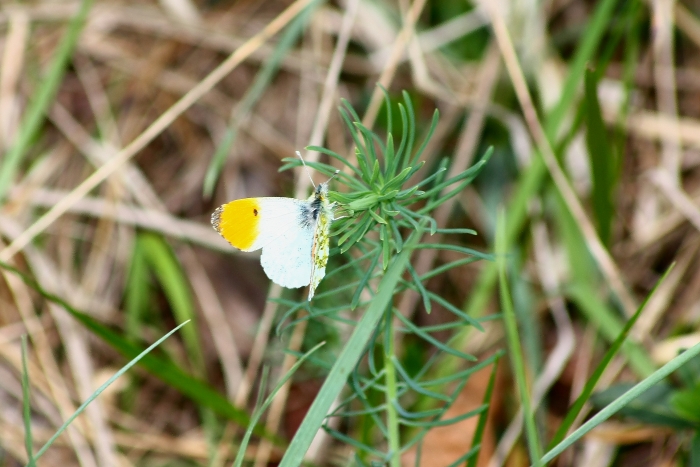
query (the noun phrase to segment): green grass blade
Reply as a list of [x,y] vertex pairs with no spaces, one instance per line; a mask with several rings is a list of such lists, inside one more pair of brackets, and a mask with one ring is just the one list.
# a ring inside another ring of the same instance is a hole
[[[482,402],[483,405],[487,405],[490,410],[493,392],[495,385],[498,363],[502,354],[500,351],[495,357],[497,357],[493,364],[491,373]],[[488,419],[489,410],[487,409],[479,416],[479,420],[471,442],[472,449],[473,447],[480,446],[482,441]],[[465,467],[476,467],[479,456],[477,455],[471,458],[470,458]]]
[[[456,467],[466,462],[471,462],[475,459],[478,459],[478,454],[480,453],[481,445],[473,445],[473,447],[463,455],[461,456],[447,467]],[[483,414],[480,415],[483,416]]]
[[[621,319],[617,313],[599,299],[596,291],[586,284],[578,283],[566,288],[566,294],[569,299],[576,304],[577,308],[584,313],[587,319],[594,324],[602,336],[611,343],[621,334],[624,326]],[[655,366],[648,356],[648,352],[639,344],[629,341],[625,341],[622,346],[622,352],[627,359],[633,371],[641,377],[646,377],[654,372]]]
[[[632,422],[680,431],[691,429],[696,429],[700,426],[698,422],[697,411],[694,411],[692,418],[686,417],[684,413],[680,412],[672,401],[684,393],[673,387],[669,381],[661,381],[648,389],[619,410],[619,417]],[[590,399],[591,404],[597,409],[605,407],[630,389],[634,385],[626,382],[620,382],[594,394]],[[699,394],[695,393],[692,397],[696,409]]]
[[692,435],[691,444],[689,464],[689,467],[700,467],[700,434],[696,430]]
[[189,356],[192,360],[193,366],[201,376],[204,368],[204,359],[196,320],[197,316],[190,290],[190,285],[179,262],[171,248],[161,236],[151,233],[142,233],[137,240],[140,244],[140,248],[149,264],[151,270],[159,282],[170,305],[177,323],[191,321],[192,325],[182,331],[183,337]]
[[[304,354],[279,380],[277,384],[263,403],[255,410],[244,436],[240,444],[236,458],[233,466],[240,467],[244,461],[246,449],[251,437],[254,433],[254,428],[262,415],[272,403],[275,396],[286,382],[293,376],[301,365],[318,349],[326,343],[321,342]],[[261,392],[266,385],[261,384]]]
[[40,458],[53,443],[65,430],[72,422],[75,418],[83,412],[86,407],[110,385],[143,358],[170,336],[177,331],[187,323],[181,323],[131,360],[130,362],[125,365],[96,390],[64,423],[36,454],[35,459]]
[[[596,4],[596,8],[593,16],[586,26],[586,33],[572,60],[566,80],[562,89],[561,97],[556,105],[547,115],[544,123],[545,131],[549,141],[557,142],[556,135],[567,111],[571,108],[576,96],[576,90],[582,80],[587,64],[593,57],[609,24],[609,18],[618,0],[602,0]],[[539,189],[546,175],[546,169],[540,156],[533,158],[532,163],[521,176],[519,181],[515,187],[509,203],[506,230],[506,247],[510,247],[518,236],[525,222],[529,204],[535,194]],[[482,314],[497,279],[498,272],[496,265],[486,265],[464,307],[468,314],[478,316]]]
[[597,290],[597,286],[600,282],[601,274],[593,257],[586,244],[586,241],[576,220],[566,206],[564,200],[559,196],[553,196],[552,213],[558,220],[556,224],[556,235],[560,237],[566,252],[568,264],[577,265],[571,270],[570,283],[580,283]]
[[62,81],[91,6],[94,0],[82,0],[77,14],[71,21],[66,32],[59,43],[48,71],[46,77],[36,92],[22,121],[16,140],[7,153],[2,158],[2,163],[0,167],[0,201],[4,200],[15,176],[22,158],[31,142],[35,139],[44,120],[44,116],[51,105]]
[[133,342],[137,342],[141,338],[142,319],[143,315],[147,308],[152,290],[148,267],[148,262],[142,247],[142,242],[137,239],[133,245],[133,250],[127,278],[125,294],[125,331],[127,335]]
[[609,27],[609,22],[613,11],[619,0],[602,0],[595,5],[596,8],[591,19],[585,27],[585,33],[569,67],[569,73],[563,86],[560,99],[555,107],[548,113],[545,125],[545,133],[550,141],[556,141],[556,134],[567,112],[570,108],[576,96],[576,90],[583,78],[588,63],[593,57],[606,31]]
[[[214,412],[242,426],[246,426],[249,422],[249,418],[245,411],[234,407],[227,398],[207,384],[199,379],[192,377],[168,360],[152,355],[146,355],[140,360],[139,364],[153,375],[191,399],[201,407],[208,408]],[[127,341],[118,334],[90,317],[73,309],[67,310],[83,325],[126,358],[133,358],[139,354],[141,350],[139,346]],[[262,430],[256,433],[261,434]]]
[[603,409],[585,423],[564,440],[546,453],[541,459],[541,464],[545,464],[551,461],[586,434],[616,413],[636,398],[655,385],[659,383],[687,362],[700,355],[700,344],[696,344],[670,361],[644,380],[634,386]]
[[503,310],[503,318],[510,355],[511,364],[517,385],[520,401],[524,416],[525,431],[527,435],[527,442],[531,460],[538,460],[541,456],[541,445],[535,422],[526,376],[526,369],[520,342],[515,312],[506,275],[506,268],[507,250],[505,250],[505,220],[504,213],[501,209],[498,215],[498,220],[496,236],[496,252],[499,277],[501,305]]
[[594,70],[586,70],[585,77],[586,141],[588,150],[592,177],[592,193],[593,211],[597,222],[598,232],[602,242],[607,246],[610,242],[612,223],[614,214],[613,195],[616,182],[615,175],[617,164],[615,160],[611,142],[605,127],[597,93],[597,81]]
[[28,461],[27,467],[34,467],[36,464],[35,458],[33,452],[33,440],[31,420],[31,402],[29,378],[27,359],[28,352],[27,347],[27,337],[25,333],[21,337],[22,378],[21,379],[23,399],[22,401],[23,407],[23,418],[25,430],[25,449],[27,453]]

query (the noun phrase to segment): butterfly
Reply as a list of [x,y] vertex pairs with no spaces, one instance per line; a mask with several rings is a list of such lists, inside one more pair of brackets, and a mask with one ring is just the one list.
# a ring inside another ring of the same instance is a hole
[[287,288],[297,288],[309,285],[308,300],[312,299],[318,286],[325,275],[326,267],[329,256],[329,237],[330,227],[334,219],[334,203],[330,202],[328,196],[328,188],[331,178],[326,182],[315,186],[314,193],[306,200],[284,197],[265,197],[238,199],[218,207],[211,216],[211,222],[214,229],[235,248],[247,252],[262,249],[261,264],[268,278],[275,283]]

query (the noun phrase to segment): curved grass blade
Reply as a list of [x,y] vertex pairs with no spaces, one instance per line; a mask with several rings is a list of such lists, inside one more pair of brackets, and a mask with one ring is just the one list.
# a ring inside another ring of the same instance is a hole
[[[233,466],[240,467],[243,463],[247,446],[253,433],[258,421],[273,401],[275,396],[283,386],[306,360],[312,354],[318,349],[326,343],[321,342],[304,354],[279,380],[277,384],[270,394],[255,412],[251,418],[250,423],[240,444],[236,458]],[[264,387],[261,383],[261,392]]]
[[77,416],[81,414],[87,406],[91,402],[119,377],[132,367],[165,340],[187,323],[186,322],[179,325],[159,339],[154,343],[135,357],[118,371],[94,392],[64,423],[36,454],[33,459],[39,459],[48,449],[53,443],[65,430]]

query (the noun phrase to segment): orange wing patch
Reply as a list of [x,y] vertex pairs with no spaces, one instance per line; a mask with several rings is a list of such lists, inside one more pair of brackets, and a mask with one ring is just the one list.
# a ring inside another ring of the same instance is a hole
[[256,198],[247,198],[230,202],[219,207],[212,215],[212,224],[217,232],[225,238],[230,244],[239,249],[244,251],[248,251],[254,243],[259,234],[259,223],[261,212],[260,204]]

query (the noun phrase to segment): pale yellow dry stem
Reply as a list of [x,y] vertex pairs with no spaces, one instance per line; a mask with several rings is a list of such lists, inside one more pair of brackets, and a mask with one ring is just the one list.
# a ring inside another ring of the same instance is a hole
[[[209,460],[209,447],[205,438],[192,436],[171,436],[154,433],[127,431],[116,431],[115,436],[116,444],[132,458],[142,456],[146,454],[154,454],[190,459],[201,462]],[[8,423],[0,418],[0,438],[11,444],[3,445],[3,447],[10,450],[18,459],[23,459],[26,463],[26,454],[24,450],[24,434],[21,427],[13,423]],[[36,443],[41,444],[49,439],[53,432],[38,426],[34,431]],[[256,446],[251,446],[245,459],[250,462],[257,451]],[[69,446],[60,436],[55,442],[54,447],[59,448]],[[120,465],[138,465],[121,456]],[[232,462],[232,458],[225,459],[227,466]],[[38,463],[41,467],[44,458]],[[88,441],[92,441],[88,432]]]
[[[20,321],[0,327],[0,346],[4,346],[9,343],[19,341],[22,335],[27,334],[28,335],[34,333],[39,328],[43,327],[42,323],[40,318],[34,316],[24,322],[25,321]],[[9,307],[11,303],[3,299],[0,303]],[[13,294],[14,285],[9,283],[8,288]]]
[[678,356],[678,354],[699,343],[700,343],[700,332],[693,332],[687,334],[671,337],[656,343],[651,353],[652,360],[661,366]]
[[[74,204],[118,168],[170,124],[173,120],[247,57],[250,53],[287,23],[308,2],[297,2],[266,27],[262,32],[255,36],[243,47],[235,52],[222,64],[165,113],[134,141],[99,168],[96,172],[66,197],[60,201],[31,227],[24,232],[24,240],[21,236],[8,247],[0,253],[0,257],[8,259],[13,255],[12,250],[21,248]],[[108,458],[110,449],[102,449],[105,465],[112,465],[114,462]],[[137,196],[152,192],[151,190],[135,190]],[[231,363],[224,365],[224,370],[235,368]],[[228,380],[236,380],[236,375],[228,375]],[[97,416],[98,408],[88,410]],[[219,353],[222,357],[230,353],[224,350]],[[79,358],[83,365],[87,365],[86,358]],[[221,338],[214,341],[221,343]],[[82,348],[75,348],[76,353]],[[217,310],[212,308],[209,312]],[[154,204],[160,204],[157,200]],[[94,420],[99,420],[99,416]]]
[[[415,38],[418,42],[418,46],[423,53],[427,53],[438,52],[443,47],[488,24],[487,16],[478,7],[470,11],[464,13],[444,22],[439,25],[432,28],[423,30],[417,34]],[[384,46],[370,55],[369,59],[378,69],[390,57],[392,48],[389,46]],[[400,59],[401,62],[406,61],[409,57],[405,52]]]
[[671,122],[669,135],[662,145],[662,159],[661,164],[677,185],[680,175],[680,162],[681,158],[677,124],[678,111],[676,99],[676,85],[673,48],[674,44],[673,35],[674,26],[673,9],[675,1],[669,0],[652,0],[652,8],[653,16],[652,29],[654,61],[654,74],[657,104],[660,113],[666,116]]
[[[120,136],[128,142],[163,108],[167,108],[173,95],[178,96],[197,85],[199,71],[211,68],[217,59],[215,52],[230,53],[244,42],[231,31],[231,24],[251,23],[256,30],[259,20],[250,11],[264,7],[250,3],[229,10],[219,18],[205,18],[206,24],[192,26],[174,21],[157,8],[145,5],[115,7],[107,3],[98,3],[92,12],[73,63],[95,122],[85,123],[87,105],[74,106],[74,94],[60,94],[61,100],[74,115],[56,103],[50,111],[50,134],[58,127],[62,138],[31,165],[13,190],[0,219],[15,226],[43,207],[51,207],[67,195],[60,187],[74,186],[85,168],[72,156],[73,150],[66,140],[76,145],[94,167],[100,167],[118,152]],[[442,114],[438,128],[424,155],[429,164],[441,152],[463,108],[473,104],[472,95],[482,96],[476,88],[476,70],[485,66],[484,62],[472,64],[447,60],[433,50],[462,34],[467,21],[478,17],[478,13],[469,13],[418,34],[404,21],[402,37],[393,24],[386,28],[376,28],[382,23],[376,12],[363,13],[362,27],[352,28],[352,40],[364,46],[369,57],[386,57],[393,43],[398,62],[372,67],[369,59],[359,55],[345,56],[340,65],[331,56],[331,37],[339,28],[348,11],[321,6],[313,20],[312,41],[301,51],[292,51],[282,62],[282,70],[301,74],[298,120],[295,140],[293,128],[284,128],[290,112],[282,118],[267,115],[261,105],[242,129],[240,144],[244,146],[252,139],[279,157],[288,157],[310,139],[309,108],[319,108],[337,101],[339,95],[355,98],[357,87],[333,80],[332,87],[325,86],[324,105],[315,100],[313,91],[321,80],[312,70],[329,68],[328,79],[339,70],[362,77],[378,71],[392,82],[396,66],[408,58],[414,86],[421,94],[437,101]],[[75,216],[59,223],[46,238],[46,252],[40,260],[27,256],[32,272],[40,264],[49,263],[48,277],[38,277],[42,285],[61,284],[77,273],[82,281],[81,287],[68,280],[67,287],[76,303],[90,303],[97,292],[105,297],[104,304],[97,304],[91,311],[109,318],[116,313],[115,304],[122,294],[120,283],[135,226],[202,245],[211,250],[232,251],[206,223],[204,218],[191,221],[176,218],[163,207],[164,203],[175,212],[188,212],[188,201],[196,198],[205,158],[186,155],[182,166],[185,173],[178,177],[178,193],[155,189],[136,165],[127,163],[111,177],[105,177],[111,185],[94,191],[92,197],[80,198],[66,211],[98,219],[87,223],[73,220]],[[690,268],[696,256],[693,229],[677,230],[687,220],[697,228],[700,224],[699,193],[691,172],[698,167],[697,149],[700,145],[698,120],[693,118],[677,118],[677,112],[655,114],[633,108],[624,127],[634,143],[649,141],[640,152],[638,168],[657,166],[655,151],[643,149],[655,147],[657,142],[682,149],[683,185],[668,187],[652,178],[652,184],[641,183],[654,203],[659,203],[658,215],[641,230],[613,244],[621,266],[636,269],[625,277],[637,286],[646,283],[645,271],[629,264],[647,264],[656,257],[655,251],[672,245],[684,231],[692,233],[681,239],[680,261],[667,285],[658,292],[659,301],[650,303],[648,313],[639,321],[646,331],[660,323],[661,311],[670,307],[693,323],[692,308],[696,300],[691,290],[700,279]],[[15,123],[23,92],[24,50],[29,36],[21,21],[62,21],[74,14],[77,2],[70,2],[59,7],[40,4],[0,9],[0,24],[7,25],[0,79],[0,130]],[[191,154],[189,148],[205,154],[212,141],[219,141],[237,92],[224,90],[232,82],[227,81],[218,89],[212,89],[178,121],[167,127],[184,154]],[[206,445],[198,432],[192,437],[169,438],[156,435],[157,426],[150,426],[139,420],[124,423],[126,416],[110,406],[109,420],[113,423],[115,444],[130,457],[119,462],[141,462],[147,451],[204,460],[207,456]],[[235,384],[230,377],[241,371],[237,353],[230,348],[229,329],[219,329],[215,323],[225,322],[224,309],[208,281],[217,279],[199,264],[191,264],[193,252],[187,245],[178,252],[212,335],[220,358],[228,395]],[[18,308],[24,306],[23,319],[34,340],[33,356],[39,364],[31,366],[33,390],[43,401],[37,412],[51,420],[58,419],[55,408],[45,402],[44,393],[60,411],[70,413],[71,401],[62,408],[55,378],[62,375],[42,362],[41,352],[51,352],[47,343],[40,350],[36,335],[51,321],[37,322],[27,304],[16,298]],[[676,70],[669,54],[670,42],[665,42],[664,56],[659,56],[654,65],[656,81],[639,72],[637,84],[658,89],[669,83],[685,93],[698,90],[696,71],[691,65]],[[511,143],[521,164],[530,150],[519,115],[490,102],[487,114],[504,125],[510,133]],[[326,146],[344,155],[351,153],[344,136],[343,126],[336,113],[322,111],[314,124],[326,138]],[[269,159],[257,161],[258,153],[245,151],[245,160],[229,160],[225,169],[226,189],[242,194],[248,180],[240,168],[271,164]],[[674,13],[678,29],[692,41],[700,45],[700,25],[695,15],[676,2]],[[538,76],[549,83],[551,75],[557,78],[549,87],[551,94],[540,92],[546,102],[560,93],[561,66],[551,59]],[[0,327],[0,350],[13,369],[17,368],[17,354],[6,353],[17,338],[16,326]],[[479,352],[501,337],[499,327],[488,324],[487,333],[474,336],[467,344],[471,353]],[[477,225],[482,218],[476,193],[469,188],[458,200]],[[655,357],[672,355],[680,346],[698,339],[689,334],[685,340],[651,343]],[[119,81],[131,87],[126,95],[134,105],[116,109],[120,114],[117,122],[111,117],[109,99],[120,99],[123,90],[112,86]],[[248,392],[239,405],[250,406],[250,386],[256,381],[263,356],[253,355],[248,373]],[[236,433],[229,428],[221,442],[221,457],[211,465],[225,465],[231,460],[230,448]],[[160,43],[148,49],[149,55],[145,57],[134,54],[129,34]],[[21,431],[9,429],[0,419],[0,439],[21,446]],[[245,61],[261,64],[275,48],[262,43]],[[274,307],[269,307],[257,346],[267,347]],[[238,312],[254,314],[246,300],[229,297]],[[84,428],[77,435],[82,437],[83,448],[89,452],[95,430],[85,433]],[[625,364],[617,360],[604,378],[610,382]],[[617,124],[618,115],[605,108],[607,100],[602,98],[607,122]],[[65,437],[56,445],[61,452],[76,451],[75,446],[64,449],[70,438]],[[181,49],[195,48],[197,53],[181,55],[170,42],[177,42]],[[367,29],[381,29],[388,41],[382,42],[382,34],[367,35]],[[204,136],[192,136],[192,122],[203,130]],[[265,445],[258,455],[258,463],[263,463],[269,449]],[[297,186],[300,191],[308,178],[302,170],[294,174],[303,177]],[[470,279],[464,274],[450,278],[467,285]],[[408,0],[400,2],[402,15],[407,16]],[[270,414],[269,427],[279,422],[279,415]],[[3,226],[6,238],[16,238],[19,231],[9,232]],[[88,257],[77,266],[72,259],[77,253],[83,258]],[[37,442],[47,438],[42,430],[38,430]],[[415,305],[406,306],[405,297],[400,309],[413,309]],[[162,410],[166,410],[173,401],[163,401]],[[15,280],[10,289],[24,287]],[[130,192],[114,192],[120,185]],[[93,135],[96,130],[105,141],[100,141]],[[18,43],[19,53],[9,53]],[[74,427],[84,427],[84,417]],[[256,446],[250,446],[248,454],[256,452]],[[111,266],[117,274],[107,276]],[[69,78],[63,86],[75,85]],[[540,252],[535,238],[535,255]],[[232,80],[239,79],[241,74],[231,75]],[[67,174],[62,173],[65,167],[72,167]],[[547,281],[544,277],[539,281],[545,286]],[[72,372],[78,366],[70,362]],[[284,83],[284,72],[278,81]],[[529,119],[530,129],[536,123]],[[2,132],[0,141],[8,138]],[[283,396],[274,411],[282,405]],[[204,143],[197,147],[193,140]],[[276,460],[274,451],[269,459]],[[695,277],[688,283],[688,275]]]
[[674,13],[677,27],[690,39],[695,43],[697,47],[700,47],[700,20],[686,7],[681,2],[674,2]]
[[[298,86],[299,90],[298,103],[296,112],[294,149],[286,155],[294,153],[309,144],[314,120],[319,104],[318,84],[322,79],[322,71],[313,59],[323,53],[325,42],[330,42],[323,40],[318,13],[311,18],[308,31],[302,36],[302,40],[300,53],[303,61],[299,75],[299,81]],[[310,160],[308,152],[304,156],[306,160]],[[294,178],[299,179],[298,175]]]
[[248,124],[241,129],[255,139],[259,143],[267,148],[281,159],[290,156],[301,146],[296,144],[277,129],[268,121],[257,114],[254,114],[249,117]]
[[[577,343],[577,351],[573,362],[574,368],[573,376],[569,398],[569,406],[572,406],[581,394],[585,385],[589,379],[595,353],[596,336],[598,332],[595,325],[588,324],[584,332]],[[588,415],[591,408],[589,404],[585,404],[579,414],[575,419],[570,430],[571,431],[577,428]],[[565,465],[576,465],[573,460],[574,453],[569,449],[562,454],[562,459]]]
[[[113,287],[115,281],[111,281],[114,262],[118,262],[117,253],[125,253],[123,237],[119,236],[118,225],[108,218],[99,218],[95,224],[92,239],[86,259],[83,264],[79,286],[85,299],[74,303],[77,308],[85,310],[90,309],[90,305],[98,296],[100,301],[108,303],[116,309],[121,293]],[[102,188],[106,195],[107,211],[113,210],[118,200],[123,197],[124,188],[117,182],[113,181]],[[124,264],[125,258],[121,258]],[[130,240],[134,236],[130,235]]]
[[117,123],[114,118],[107,93],[100,80],[99,71],[90,60],[81,55],[77,55],[73,57],[73,66],[75,67],[77,76],[82,86],[85,90],[86,96],[92,112],[95,116],[95,122],[100,134],[101,138],[114,147],[121,147],[122,145]]
[[[5,49],[6,54],[3,61],[3,71],[2,82],[4,102],[3,112],[5,117],[12,117],[14,104],[10,95],[16,85],[19,72],[24,55],[23,51],[24,37],[27,33],[28,24],[26,15],[17,9],[12,16],[9,47]],[[88,411],[88,417],[97,431],[97,455],[102,463],[114,464],[113,451],[109,435],[104,428],[106,425],[97,405]],[[69,433],[70,438],[74,445],[75,451],[83,465],[97,465],[95,461],[81,436],[76,432],[74,427]],[[52,393],[64,416],[72,412],[69,400],[63,395],[68,393],[59,376],[56,380],[60,383],[52,385]],[[46,347],[46,339],[37,338],[43,345],[37,347],[45,371],[50,371],[55,377],[60,374]],[[20,300],[16,295],[18,308],[25,320],[31,312],[28,300]],[[68,348],[68,356],[74,364],[78,359],[84,363],[85,359],[80,356],[81,352],[72,351]],[[5,125],[4,137],[9,138],[13,132],[12,126]],[[78,390],[83,393],[87,386],[84,379],[78,383]],[[13,58],[8,57],[7,53],[14,53]],[[90,371],[84,372],[89,378]],[[13,282],[8,279],[8,285]],[[75,346],[79,345],[76,339]]]
[[[350,38],[350,34],[359,8],[359,0],[350,0],[338,36],[337,42],[328,71],[325,78],[321,100],[309,140],[309,146],[321,146],[327,129],[331,111],[338,100],[337,95],[338,81]],[[296,182],[296,198],[304,197],[309,185],[308,177],[301,173],[297,173]],[[319,160],[319,154],[313,150],[306,153],[306,159],[315,162]]]
[[[282,291],[281,286],[271,283],[267,302],[260,321],[258,327],[254,341],[241,383],[238,388],[234,401],[234,406],[242,408],[248,406],[251,401],[251,395],[254,384],[260,373],[261,367],[264,360],[269,338],[277,308],[277,304],[269,299],[280,298]],[[237,431],[233,425],[229,424],[227,431],[219,444],[218,452],[219,456],[229,448],[227,444],[234,438]]]
[[28,462],[27,454],[24,448],[25,437],[24,432],[17,423],[12,423],[6,420],[3,415],[0,415],[0,439],[2,439],[4,447],[10,455],[24,464]]
[[700,209],[694,200],[683,191],[682,188],[677,187],[667,174],[657,171],[653,171],[649,173],[649,178],[657,188],[659,188],[668,200],[694,227],[700,231]]
[[[200,245],[211,249],[236,255],[242,253],[231,249],[230,245],[208,225],[184,219],[177,218],[166,212],[150,209],[144,209],[133,205],[121,204],[113,204],[101,198],[89,197],[84,197],[70,208],[68,212],[113,220],[123,225],[131,226],[157,232],[163,235]],[[23,193],[19,190],[12,191],[9,198],[12,202],[26,203],[30,206],[48,208],[54,205],[60,200],[65,198],[66,192],[56,190],[36,189],[29,193]]]
[[[111,147],[108,143],[103,143],[92,138],[89,134],[62,105],[56,103],[50,111],[49,117],[53,124],[62,132],[66,139],[76,146],[94,167],[99,168],[110,160],[117,151],[115,147]],[[120,186],[128,188],[135,200],[144,206],[154,208],[162,206],[146,178],[136,166],[127,163],[124,167],[116,171],[115,176],[107,180],[116,190]]]
[[16,97],[24,62],[26,48],[30,30],[28,16],[19,9],[9,13],[9,26],[3,49],[2,61],[0,65],[0,149],[9,148],[15,136],[19,119],[20,105]]
[[[80,400],[87,400],[93,393],[97,387],[93,385],[94,373],[94,363],[90,349],[87,330],[80,325],[64,308],[50,302],[48,306],[61,338],[75,386]],[[109,426],[104,408],[104,403],[101,399],[97,399],[85,408],[85,415],[89,422],[90,430],[94,436],[94,446],[98,465],[108,467],[117,466],[116,455],[116,448],[114,444],[113,434]],[[29,249],[24,252],[35,272],[39,282],[48,290],[54,293],[61,291],[68,296],[81,289],[76,285],[70,284],[66,275],[56,271],[47,259],[39,256],[32,258],[32,254]],[[86,301],[90,299],[80,292],[76,301]],[[72,246],[72,241],[65,236],[66,248]],[[70,270],[65,263],[60,271]]]
[[[208,243],[230,251],[230,249],[214,231],[200,224],[179,220],[168,214],[165,207],[138,168],[128,163],[117,174],[130,191],[132,196],[143,205],[155,208],[158,212],[139,212],[138,208],[130,208],[98,200],[93,205],[98,204],[92,212],[100,219],[118,218],[117,211],[121,211],[121,217],[125,224],[134,223],[135,218],[141,217],[151,230],[170,233],[179,238],[188,238],[187,232],[194,233],[196,237],[206,238]],[[225,378],[228,383],[227,388],[233,395],[233,388],[237,386],[236,382],[240,380],[241,366],[234,338],[228,327],[211,324],[225,322],[222,308],[211,288],[205,292],[201,281],[197,281],[193,283],[195,294],[208,321],[218,351],[221,358]],[[109,159],[109,153],[115,152],[90,137],[63,107],[56,104],[52,113],[56,126],[62,129],[67,138],[83,150],[84,154],[97,166]],[[189,254],[191,270],[202,270],[199,261],[188,246],[183,246],[183,254]],[[109,246],[97,244],[97,251],[110,252]],[[74,207],[85,203],[89,199],[82,199]],[[84,277],[95,277],[92,273]],[[55,201],[46,204],[51,207]],[[99,261],[94,264],[104,264]]]
[[[667,141],[672,128],[677,123],[664,115],[645,111],[631,113],[626,123],[626,129],[630,131],[633,135],[652,140]],[[700,148],[700,121],[689,118],[681,118],[677,120],[678,138],[682,145],[697,149]]]
[[[287,404],[287,400],[291,383],[291,379],[280,388],[270,406],[266,422],[264,427],[271,433],[276,433],[279,429],[282,417]],[[280,376],[286,374],[298,359],[292,352],[298,352],[301,348],[308,323],[308,319],[298,321],[294,327],[289,341],[287,345],[289,352],[286,352],[279,371]],[[268,464],[272,448],[272,443],[266,440],[261,440],[258,452],[255,458],[254,467],[264,467]],[[304,311],[296,315],[296,319],[303,318],[306,314]]]

